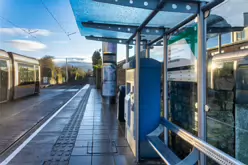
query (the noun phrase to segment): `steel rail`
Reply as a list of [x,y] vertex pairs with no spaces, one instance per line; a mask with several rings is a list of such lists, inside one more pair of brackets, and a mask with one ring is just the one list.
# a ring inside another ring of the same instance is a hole
[[227,154],[213,146],[195,136],[181,128],[167,120],[163,118],[161,120],[161,124],[172,131],[173,132],[184,140],[189,143],[207,156],[209,157],[218,163],[224,165],[243,165],[245,164]]

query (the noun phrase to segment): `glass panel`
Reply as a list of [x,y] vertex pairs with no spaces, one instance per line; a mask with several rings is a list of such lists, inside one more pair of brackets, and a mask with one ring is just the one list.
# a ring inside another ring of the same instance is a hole
[[243,64],[238,66],[237,71],[236,85],[235,110],[235,127],[236,125],[235,134],[235,155],[237,159],[241,160],[245,163],[248,163],[248,146],[246,141],[248,137],[248,123],[247,119],[248,115],[248,63],[247,59],[242,61]]
[[0,60],[0,102],[5,101],[7,100],[8,88],[8,71],[7,62],[2,60]]
[[19,85],[23,85],[34,84],[35,80],[34,73],[34,67],[31,65],[22,64],[18,64],[19,76]]
[[35,66],[36,77],[36,81],[40,81],[39,70],[39,66]]
[[[170,120],[177,125],[197,136],[197,108],[196,110],[197,96],[196,69],[197,49],[197,26],[192,27],[188,27],[175,36],[171,37],[169,41],[169,45],[168,49],[169,53],[168,58],[168,69],[169,91],[169,98],[170,96],[169,105],[169,112]],[[174,134],[170,133],[170,146],[177,155],[182,158],[186,157],[190,152],[193,147]]]
[[[74,14],[80,31],[82,35],[87,36],[91,35],[107,37],[124,38],[129,38],[130,34],[111,31],[88,28],[83,27],[81,23],[83,21],[89,21],[103,23],[117,24],[126,25],[133,25],[138,26],[148,17],[152,10],[143,9],[139,8],[123,6],[114,4],[102,3],[86,0],[70,0],[72,8]],[[176,12],[169,12],[161,11],[149,22],[148,26],[161,27],[161,26],[168,27],[173,27],[177,24],[185,19],[192,14],[188,14]],[[154,39],[154,36],[146,35],[146,39],[150,40]],[[173,19],[164,19],[166,18],[170,18],[173,17]]]
[[[227,33],[225,29],[220,29],[219,33],[208,35],[213,38],[208,39],[208,77],[208,84],[207,103],[211,109],[207,113],[207,142],[244,163],[248,165],[248,147],[247,143],[248,135],[248,124],[247,120],[248,114],[248,95],[247,78],[248,70],[247,72],[248,65],[246,55],[248,55],[247,50],[241,50],[241,47],[245,48],[247,44],[247,35],[248,31],[247,24],[245,24],[245,15],[248,11],[247,7],[248,1],[246,0],[229,0],[218,6],[210,13],[217,16],[211,27],[244,27],[244,31],[237,31],[231,30]],[[221,47],[218,47],[218,35],[221,34],[222,38]],[[208,164],[212,165],[217,163],[208,158]]]
[[[216,15],[223,18],[227,23],[233,27],[238,26],[244,26],[244,13],[247,13],[248,0],[229,0],[215,7],[211,12],[212,15]],[[216,21],[215,26],[216,27],[220,27],[224,24],[220,24],[221,21]]]

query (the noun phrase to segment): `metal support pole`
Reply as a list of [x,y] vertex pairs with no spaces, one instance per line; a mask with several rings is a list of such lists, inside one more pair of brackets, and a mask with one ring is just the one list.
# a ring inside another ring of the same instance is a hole
[[222,44],[222,40],[221,36],[223,35],[219,34],[218,35],[218,50],[219,54],[221,54]]
[[146,47],[146,58],[150,58],[150,49],[148,45]]
[[66,57],[66,84],[68,81],[68,62]]
[[[129,45],[127,42],[126,47],[126,63],[130,62],[129,61]],[[127,83],[125,84],[126,86],[126,91],[125,89],[126,93],[125,91],[126,95],[128,94],[127,87]],[[125,70],[125,75],[126,77],[125,78],[127,79],[127,75]],[[126,132],[126,131],[125,130],[125,132]]]
[[139,142],[139,85],[140,69],[140,41],[141,35],[140,37],[140,32],[137,32],[136,37],[136,63],[135,80],[135,111],[136,119],[135,117],[136,121],[135,120],[136,124],[136,158],[137,164],[139,161],[139,145],[140,147]]
[[[163,38],[163,42],[164,50],[163,48],[164,60],[164,65],[163,69],[164,73],[164,82],[163,89],[164,93],[163,97],[165,98],[163,98],[164,104],[163,102],[164,110],[164,118],[168,120],[169,115],[168,114],[168,80],[167,76],[168,60],[168,42],[167,35],[164,35]],[[168,130],[165,126],[164,128],[164,142],[167,146],[168,144]]]
[[126,64],[129,60],[129,44],[127,42],[126,47]]
[[[197,70],[197,91],[198,113],[198,135],[202,140],[206,141],[206,114],[205,110],[206,100],[206,92],[207,85],[206,87],[207,73],[207,68],[206,43],[206,21],[204,17],[204,13],[201,9],[197,15],[198,21],[198,51]],[[206,157],[202,152],[200,155],[200,165],[206,165]],[[206,3],[201,3],[201,8],[204,4]]]

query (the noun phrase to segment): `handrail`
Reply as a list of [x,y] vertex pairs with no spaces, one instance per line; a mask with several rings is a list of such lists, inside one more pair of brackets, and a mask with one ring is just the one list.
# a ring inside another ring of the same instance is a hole
[[189,143],[201,152],[203,153],[218,163],[224,165],[243,165],[245,164],[241,162],[227,154],[213,146],[195,136],[181,128],[167,120],[163,118],[161,120],[161,124],[172,131],[173,132],[184,140]]

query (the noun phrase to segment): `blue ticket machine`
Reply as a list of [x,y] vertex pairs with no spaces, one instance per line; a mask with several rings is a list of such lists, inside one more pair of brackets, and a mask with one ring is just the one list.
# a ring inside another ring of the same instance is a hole
[[[140,91],[139,96],[140,97],[139,102],[139,115],[140,116],[136,117],[135,108],[136,103],[134,98],[135,88],[136,90],[135,81],[135,60],[130,61],[130,62],[123,65],[123,68],[126,69],[126,85],[125,108],[126,132],[126,138],[135,156],[136,152],[136,143],[139,143],[139,154],[140,158],[144,159],[149,158],[158,158],[158,156],[155,152],[151,147],[146,138],[147,135],[156,129],[159,124],[160,119],[161,103],[161,95],[160,91],[161,91],[160,85],[161,81],[161,63],[153,59],[147,58],[140,58],[140,68],[139,91]],[[136,123],[139,119],[139,128],[140,129],[136,130]],[[139,138],[136,137],[136,131],[139,131]]]

